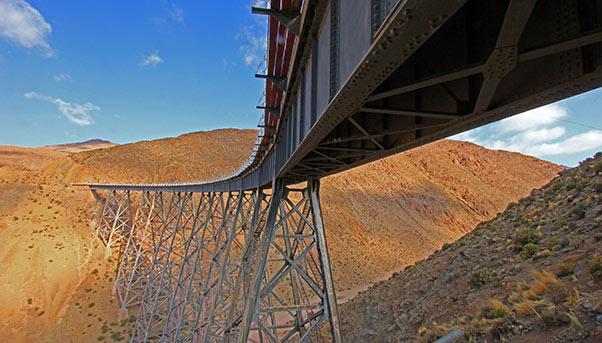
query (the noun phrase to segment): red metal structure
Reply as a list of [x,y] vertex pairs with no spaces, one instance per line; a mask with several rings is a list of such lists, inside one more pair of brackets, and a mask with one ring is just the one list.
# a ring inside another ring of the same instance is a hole
[[[260,140],[259,140],[253,164],[259,163],[269,149],[274,140],[280,118],[280,108],[284,92],[282,85],[278,86],[276,80],[286,80],[292,58],[293,48],[296,38],[296,34],[282,22],[273,16],[268,16],[268,31],[267,52],[265,76],[266,80],[265,89],[265,98],[263,123],[259,125],[263,128],[263,133]],[[269,10],[277,11],[283,13],[287,13],[293,16],[297,16],[303,5],[303,0],[271,0]]]

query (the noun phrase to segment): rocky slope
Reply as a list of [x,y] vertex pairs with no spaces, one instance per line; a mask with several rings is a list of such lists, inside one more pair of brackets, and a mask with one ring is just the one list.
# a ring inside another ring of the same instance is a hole
[[[29,149],[12,147],[0,149],[0,291],[8,299],[0,307],[0,330],[12,341],[69,341],[100,341],[124,337],[127,324],[114,321],[118,302],[110,293],[114,274],[114,261],[106,261],[88,223],[92,220],[93,198],[86,189],[70,187],[70,183],[84,181],[117,182],[165,182],[209,179],[233,171],[247,157],[255,138],[255,131],[227,129],[189,134],[173,138],[122,145],[73,154],[46,148]],[[445,243],[455,240],[471,230],[478,222],[492,217],[509,203],[527,195],[530,190],[548,182],[562,168],[524,155],[498,151],[490,151],[469,143],[442,141],[324,179],[322,187],[322,201],[336,284],[342,301],[375,282],[428,255]]]
[[534,190],[530,196],[508,206],[506,210],[494,219],[478,225],[472,232],[428,258],[377,284],[340,307],[345,342],[393,342],[418,341],[431,342],[441,337],[444,342],[476,341],[481,342],[602,342],[602,153],[595,159],[589,159],[577,168],[569,170],[540,190]]

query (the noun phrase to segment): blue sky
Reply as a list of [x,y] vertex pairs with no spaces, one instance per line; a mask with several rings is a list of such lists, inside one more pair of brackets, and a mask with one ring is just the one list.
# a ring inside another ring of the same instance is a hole
[[258,117],[255,106],[262,92],[262,82],[253,77],[259,59],[263,57],[265,46],[265,18],[250,15],[251,0],[231,1],[74,1],[0,0],[0,120],[0,144],[34,146],[95,138],[107,139],[119,143],[177,135],[186,132],[227,127],[251,128],[256,126]]
[[[0,144],[36,146],[101,138],[120,143],[178,135],[186,132],[226,127],[255,128],[259,114],[254,108],[262,92],[262,82],[253,78],[257,64],[263,56],[265,45],[265,17],[250,15],[251,0],[203,1],[151,0],[128,1],[24,0],[0,0]],[[493,148],[522,152],[565,165],[573,165],[602,148],[602,90],[595,91],[579,96],[453,137]]]

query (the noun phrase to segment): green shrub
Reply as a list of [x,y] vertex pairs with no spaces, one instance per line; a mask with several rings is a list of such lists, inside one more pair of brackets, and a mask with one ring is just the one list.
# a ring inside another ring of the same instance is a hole
[[575,182],[575,189],[579,191],[583,190],[583,189],[591,184],[591,181],[587,179],[582,179]]
[[514,235],[514,242],[518,245],[523,246],[528,243],[537,243],[538,239],[536,232],[533,229],[529,228],[525,228],[518,230]]
[[560,244],[560,239],[558,235],[553,235],[548,241],[546,245],[547,248],[551,250],[553,250],[556,246]]
[[469,275],[469,279],[468,281],[469,285],[473,288],[479,288],[484,285],[488,283],[490,281],[492,274],[489,272],[485,270],[478,270],[473,272]]
[[599,282],[602,281],[602,256],[596,256],[589,260],[589,271],[595,281]]
[[522,246],[521,256],[525,258],[529,258],[536,254],[539,250],[539,246],[537,244],[533,243],[528,243]]
[[571,275],[574,273],[574,264],[570,263],[562,263],[558,265],[558,269],[555,274],[559,277],[563,277]]
[[597,162],[596,162],[594,166],[595,171],[598,173],[602,172],[602,160]]
[[571,212],[572,215],[578,219],[584,219],[586,215],[586,208],[583,204],[579,204],[581,205],[576,206]]

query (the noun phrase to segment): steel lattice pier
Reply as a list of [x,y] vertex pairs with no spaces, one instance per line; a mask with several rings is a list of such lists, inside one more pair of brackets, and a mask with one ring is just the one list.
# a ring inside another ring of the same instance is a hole
[[319,181],[311,179],[299,188],[286,187],[278,179],[270,189],[224,192],[109,191],[99,198],[102,207],[97,233],[109,254],[119,254],[114,291],[119,300],[121,319],[131,315],[136,318],[131,334],[131,341],[192,342],[224,342],[341,341],[335,294],[320,206]]

